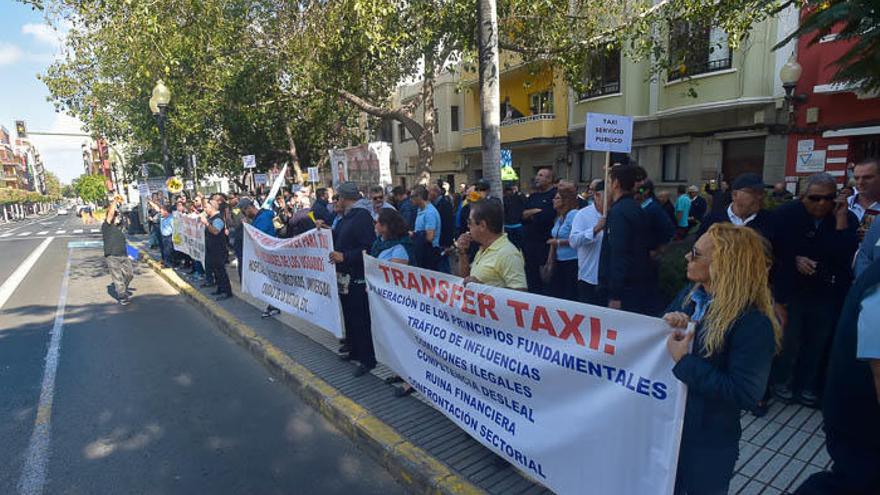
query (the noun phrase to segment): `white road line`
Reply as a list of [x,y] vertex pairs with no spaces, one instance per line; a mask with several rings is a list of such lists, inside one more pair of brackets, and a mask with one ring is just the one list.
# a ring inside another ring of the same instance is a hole
[[98,233],[101,231],[98,229],[93,228],[92,230],[91,228],[91,233]]
[[73,229],[73,234],[79,234],[83,233],[83,229],[75,229],[74,231]]
[[22,237],[31,235],[31,232],[23,232],[18,234],[18,237]]
[[45,366],[34,430],[31,436],[26,455],[22,474],[17,487],[20,495],[42,495],[46,483],[51,435],[51,418],[54,395],[55,380],[59,359],[69,278],[72,251],[68,249],[68,255],[53,326],[51,332],[51,338],[45,361]]
[[50,237],[44,240],[19,266],[6,280],[0,287],[0,310],[4,305],[43,253],[54,238]]
[[41,235],[40,236],[48,234],[48,231],[40,231],[42,232],[38,232],[37,235]]
[[55,232],[57,233],[55,234],[63,234],[67,231],[65,230],[59,230]]
[[9,237],[13,235],[12,233],[6,233],[1,235],[0,234],[0,238],[4,238]]

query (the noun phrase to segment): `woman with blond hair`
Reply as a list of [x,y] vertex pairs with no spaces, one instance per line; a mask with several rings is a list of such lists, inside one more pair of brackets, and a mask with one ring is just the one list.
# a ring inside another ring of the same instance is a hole
[[570,245],[569,238],[571,234],[573,222],[578,210],[578,202],[576,186],[572,182],[562,181],[557,186],[557,192],[552,201],[553,207],[557,215],[551,231],[551,238],[546,242],[550,247],[547,263],[553,265],[549,289],[550,296],[573,301],[578,301],[577,293],[578,265],[577,250]]
[[[687,256],[687,277],[692,283],[679,294],[663,318],[676,330],[668,337],[667,348],[675,363],[672,373],[689,388],[678,465],[675,493],[693,495],[726,494],[738,455],[738,443],[741,435],[740,412],[754,408],[763,395],[769,376],[772,360],[781,340],[781,329],[774,315],[768,275],[771,262],[762,237],[750,228],[716,223],[700,238]],[[694,325],[694,332],[684,332],[691,321]]]

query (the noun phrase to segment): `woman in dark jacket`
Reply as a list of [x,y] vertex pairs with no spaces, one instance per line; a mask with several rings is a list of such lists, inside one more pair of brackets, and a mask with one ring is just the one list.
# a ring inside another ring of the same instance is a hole
[[[676,363],[673,369],[675,376],[689,387],[679,458],[675,493],[693,495],[726,494],[738,455],[738,444],[741,434],[740,411],[753,409],[764,394],[773,358],[781,339],[781,330],[774,314],[768,280],[770,260],[761,237],[750,228],[716,223],[698,241],[688,255],[687,277],[694,284],[684,289],[663,318],[676,329],[667,342],[668,350]],[[683,331],[692,322],[696,325],[693,333]]]

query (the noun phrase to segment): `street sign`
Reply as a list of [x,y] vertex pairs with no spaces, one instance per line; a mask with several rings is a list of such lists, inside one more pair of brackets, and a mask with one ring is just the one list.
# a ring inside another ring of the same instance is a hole
[[320,177],[318,167],[308,167],[308,171],[309,181],[310,182],[316,183],[320,181]]
[[826,154],[826,150],[812,150],[797,153],[796,166],[796,173],[812,173],[825,171]]
[[149,176],[149,169],[147,164],[146,163],[141,165],[141,176],[145,178]]
[[585,150],[595,151],[631,153],[633,121],[631,116],[626,116],[610,114],[588,113],[586,117],[586,125]]
[[243,165],[245,169],[251,169],[256,168],[256,162],[255,155],[244,155],[246,156],[242,156]]
[[254,174],[254,180],[256,185],[264,185],[268,183],[268,175],[264,173],[258,173]]

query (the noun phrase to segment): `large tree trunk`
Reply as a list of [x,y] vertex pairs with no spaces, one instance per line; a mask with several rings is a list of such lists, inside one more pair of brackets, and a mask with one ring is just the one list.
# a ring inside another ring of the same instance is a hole
[[434,138],[434,132],[437,124],[435,118],[434,86],[437,70],[437,60],[432,47],[425,52],[424,59],[424,68],[422,85],[423,119],[422,131],[417,142],[419,150],[419,159],[417,173],[417,183],[426,184],[430,181],[430,173],[432,167],[435,147]]
[[500,82],[499,71],[498,37],[496,0],[479,0],[478,13],[479,73],[481,112],[482,164],[483,178],[490,183],[490,196],[502,199],[502,192],[500,162],[500,105],[499,86]]
[[296,184],[302,184],[302,172],[296,146],[289,123],[285,121],[285,132],[288,140],[289,150],[288,152],[291,159],[291,165],[294,172],[294,180]]

